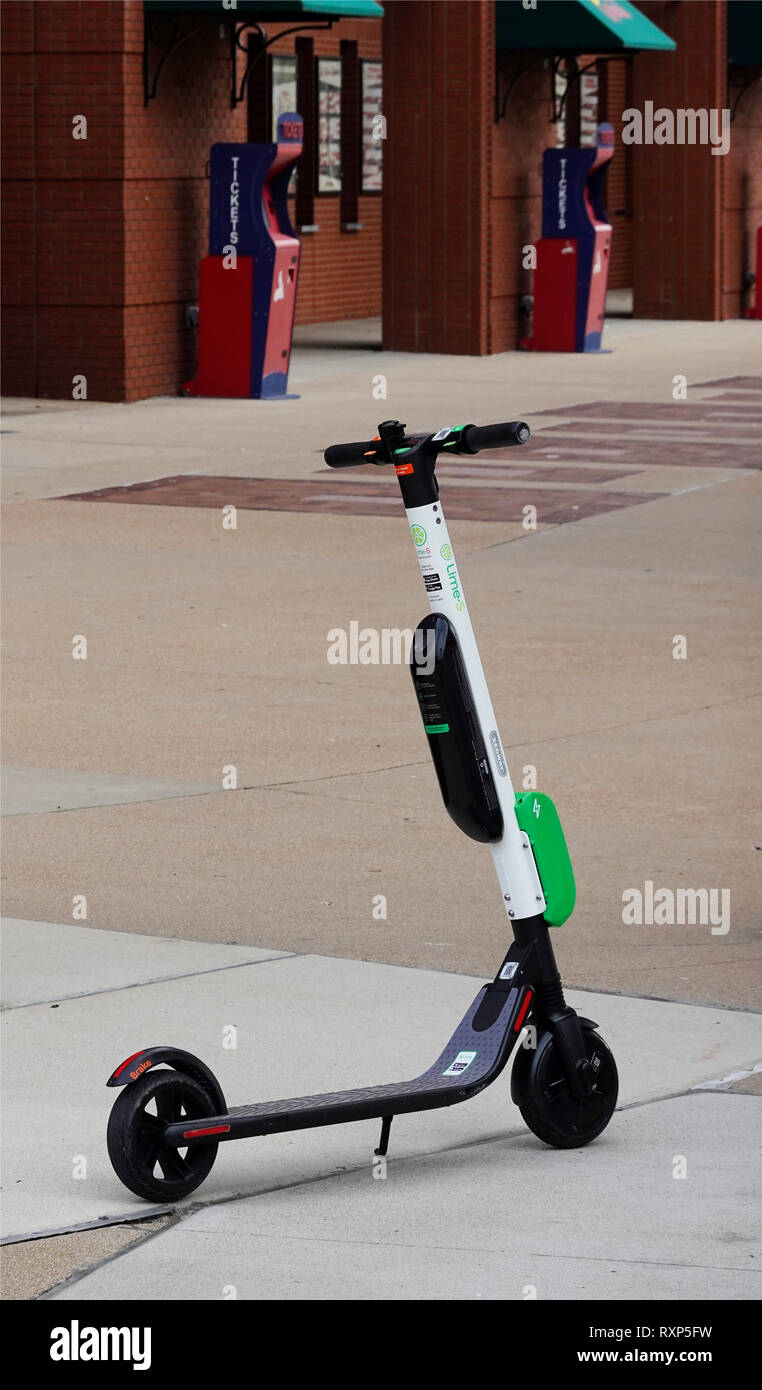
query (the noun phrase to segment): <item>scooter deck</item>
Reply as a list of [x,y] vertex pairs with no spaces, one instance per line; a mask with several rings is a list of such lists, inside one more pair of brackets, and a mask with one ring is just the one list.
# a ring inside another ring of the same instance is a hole
[[492,1082],[504,1068],[528,1010],[532,995],[531,989],[494,982],[483,987],[439,1057],[426,1072],[409,1081],[271,1101],[231,1108],[226,1112],[196,1120],[182,1120],[168,1125],[162,1143],[178,1147],[309,1128],[453,1105],[470,1098]]

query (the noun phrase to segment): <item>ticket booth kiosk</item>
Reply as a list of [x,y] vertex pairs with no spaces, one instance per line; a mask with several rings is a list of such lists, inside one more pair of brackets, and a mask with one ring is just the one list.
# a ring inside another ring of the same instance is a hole
[[210,210],[209,253],[200,264],[198,356],[197,378],[184,388],[190,394],[218,397],[276,398],[286,396],[301,246],[289,218],[287,196],[292,171],[302,151],[302,119],[291,112],[279,117],[277,143],[225,143],[212,146],[210,160]]
[[533,335],[522,345],[540,351],[599,351],[601,346],[612,232],[603,207],[603,186],[606,167],[614,152],[614,129],[607,123],[597,127],[595,146],[578,149],[556,148],[543,151],[542,237],[537,244],[537,262],[534,281]]

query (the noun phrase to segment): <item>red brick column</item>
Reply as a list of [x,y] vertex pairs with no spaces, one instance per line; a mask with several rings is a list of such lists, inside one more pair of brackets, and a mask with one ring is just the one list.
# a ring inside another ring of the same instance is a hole
[[[726,157],[712,155],[710,145],[674,145],[632,145],[634,313],[636,317],[710,320],[722,317],[722,210]],[[637,54],[633,63],[632,106],[642,112],[646,101],[654,101],[654,109],[723,109],[727,104],[726,53],[726,8],[724,0],[694,0],[688,5],[659,0],[640,4],[646,15],[677,41],[677,52]]]
[[478,0],[395,0],[384,8],[383,37],[385,109],[388,125],[384,150],[383,291],[384,346],[390,349],[426,352],[485,354],[488,350],[488,238],[489,156],[492,134],[494,6]]
[[[74,376],[86,376],[88,398],[122,400],[124,369],[122,334],[124,257],[121,185],[123,173],[123,99],[121,71],[125,6],[115,0],[49,0],[43,4],[12,0],[3,6],[4,197],[4,389],[7,393],[72,398]],[[87,139],[73,139],[73,117],[86,117]]]
[[2,41],[2,121],[3,137],[2,190],[2,245],[3,389],[6,394],[34,395],[36,352],[36,262],[38,209],[36,192],[35,95],[36,63],[33,7],[22,0],[10,0],[3,8]]

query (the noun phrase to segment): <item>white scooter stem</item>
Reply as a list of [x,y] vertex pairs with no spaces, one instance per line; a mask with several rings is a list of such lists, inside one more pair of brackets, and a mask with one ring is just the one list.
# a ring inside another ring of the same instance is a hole
[[514,792],[450,537],[441,504],[437,503],[405,509],[432,613],[444,615],[454,627],[469,682],[504,823],[503,838],[490,846],[506,913],[513,922],[544,913],[546,903],[529,840],[517,824]]

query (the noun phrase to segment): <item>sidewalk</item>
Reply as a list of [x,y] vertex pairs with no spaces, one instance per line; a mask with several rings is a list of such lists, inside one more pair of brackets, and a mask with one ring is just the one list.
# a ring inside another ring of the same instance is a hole
[[[113,1175],[105,1150],[105,1122],[115,1094],[104,1086],[112,1067],[143,1044],[171,1041],[210,1062],[232,1104],[402,1078],[425,1069],[475,995],[481,981],[438,972],[145,938],[60,925],[8,922],[3,929],[5,1028],[4,1139],[4,1237],[18,1241],[4,1251],[4,1296],[29,1296],[47,1286],[55,1239],[24,1240],[89,1225],[101,1228],[67,1236],[68,1262],[57,1278],[94,1262],[92,1273],[64,1285],[55,1296],[65,1298],[220,1299],[231,1284],[242,1299],[521,1298],[528,1283],[544,1298],[596,1298],[615,1297],[757,1297],[753,1231],[753,1155],[760,1136],[762,1075],[750,1073],[762,1049],[760,1018],[742,1012],[573,993],[573,1005],[597,1022],[619,1061],[621,1109],[602,1138],[582,1151],[552,1152],[531,1136],[510,1099],[509,1072],[466,1105],[395,1119],[386,1180],[373,1179],[376,1121],[222,1145],[209,1179],[176,1211],[176,1218],[132,1196]],[[136,1241],[114,1259],[114,1227]],[[222,1047],[223,1028],[234,1022],[238,1048]],[[59,980],[57,1001],[52,1008],[46,978]],[[149,1217],[149,1238],[129,1222]],[[678,1155],[686,1159],[687,1177],[674,1176]],[[695,1090],[709,1082],[725,1089]]]
[[[758,1076],[739,1078],[729,1093],[691,1089],[750,1069],[760,1056],[759,839],[754,752],[759,721],[759,476],[762,430],[759,324],[673,324],[618,320],[607,323],[603,356],[422,357],[374,350],[372,323],[303,329],[291,369],[292,402],[159,399],[132,406],[10,400],[5,409],[4,910],[16,923],[5,976],[12,1006],[4,1022],[20,1067],[5,1072],[18,1124],[6,1125],[5,1234],[20,1237],[106,1220],[114,1226],[17,1244],[5,1265],[15,1289],[37,1293],[143,1232],[105,1162],[106,1076],[122,1055],[165,1037],[219,1060],[234,1101],[400,1077],[428,1065],[476,987],[504,955],[507,932],[488,857],[445,816],[406,673],[396,665],[328,664],[332,628],[414,628],[426,607],[392,476],[380,468],[333,475],[321,463],[326,443],[372,435],[378,418],[398,416],[412,428],[526,417],[534,435],[526,448],[444,463],[441,491],[515,784],[532,768],[559,808],[576,870],[579,906],[553,942],[571,999],[600,1022],[620,1061],[623,1112],[598,1144],[572,1155],[546,1153],[523,1128],[502,1081],[463,1108],[396,1122],[387,1183],[370,1179],[371,1125],[223,1146],[198,1210],[131,1249],[71,1289],[191,1288],[187,1244],[210,1254],[205,1297],[220,1297],[217,1280],[240,1285],[240,1297],[295,1297],[303,1268],[315,1290],[401,1288],[400,1297],[520,1297],[525,1282],[542,1291],[653,1287],[652,1297],[750,1297],[747,1250],[751,1123],[759,1123]],[[728,923],[623,921],[623,894],[651,889],[730,892]],[[288,1227],[308,1202],[309,1249],[288,1244]],[[238,1054],[221,1053],[219,1028],[232,1022],[243,1031]],[[88,1156],[88,1181],[71,1179],[74,1155]],[[271,1265],[270,1294],[245,1271]],[[687,1156],[688,1179],[672,1178],[671,1161]],[[673,400],[673,378],[687,377],[688,399]],[[86,637],[87,660],[73,660],[73,641]],[[237,506],[237,529],[221,525],[228,505]],[[536,508],[537,530],[523,528],[526,506]]]

